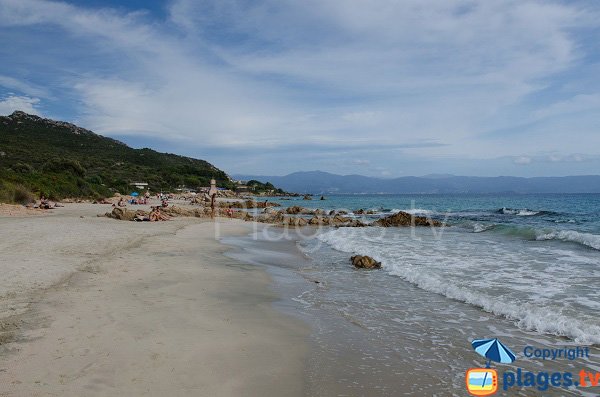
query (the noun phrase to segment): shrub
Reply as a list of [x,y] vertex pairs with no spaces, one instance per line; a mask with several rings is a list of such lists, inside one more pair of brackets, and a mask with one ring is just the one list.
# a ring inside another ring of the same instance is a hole
[[25,205],[34,201],[35,201],[34,194],[25,187],[21,185],[17,185],[14,187],[13,194],[13,202]]
[[10,167],[14,172],[22,174],[27,174],[33,172],[33,167],[27,163],[17,162],[17,163],[13,165]]
[[0,202],[13,203],[22,204],[24,205],[33,202],[35,199],[33,194],[30,190],[25,187],[21,185],[14,185],[5,183],[0,185]]
[[85,175],[85,170],[79,162],[80,161],[63,158],[53,158],[48,161],[43,165],[42,169],[47,172],[56,172],[58,173],[66,171],[81,177]]

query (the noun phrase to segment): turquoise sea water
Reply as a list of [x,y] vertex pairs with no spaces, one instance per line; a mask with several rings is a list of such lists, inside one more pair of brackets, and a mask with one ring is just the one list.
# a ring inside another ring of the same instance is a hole
[[[364,220],[372,220],[401,210],[446,221],[447,228],[325,228],[314,230],[304,238],[290,237],[299,241],[299,247],[311,260],[294,270],[309,281],[318,280],[317,286],[300,287],[291,294],[299,311],[316,323],[315,341],[324,354],[316,356],[318,370],[312,376],[318,381],[322,374],[344,372],[338,388],[331,389],[328,394],[359,395],[363,387],[382,391],[371,395],[464,395],[464,370],[484,364],[469,346],[472,339],[500,337],[519,357],[515,365],[503,365],[502,369],[518,369],[575,372],[582,368],[600,370],[600,195],[359,195],[327,196],[325,200],[276,200],[284,206],[300,205],[306,207],[348,211],[351,217],[356,209],[373,209],[377,212]],[[547,348],[591,345],[592,357],[574,362],[562,360],[541,362],[520,355],[527,344]],[[382,262],[382,271],[359,271],[350,266],[349,257],[356,254],[369,255]],[[552,389],[542,392],[516,388],[505,395],[598,395],[584,389]],[[271,228],[272,237],[263,233],[262,239],[280,238],[280,228]]]
[[445,221],[450,226],[442,230],[430,228],[407,229],[403,228],[344,228],[322,231],[315,240],[320,249],[322,243],[338,252],[369,255],[381,261],[386,272],[393,277],[398,277],[422,289],[470,304],[516,321],[521,328],[568,337],[580,342],[600,344],[600,292],[600,194],[564,195],[356,195],[328,196],[325,200],[279,201],[284,205],[299,205],[352,212],[358,209],[372,209],[378,212],[368,217],[374,219],[400,210]]

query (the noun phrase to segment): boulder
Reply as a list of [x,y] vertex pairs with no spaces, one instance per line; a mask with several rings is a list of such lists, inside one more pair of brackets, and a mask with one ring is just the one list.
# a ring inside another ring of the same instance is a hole
[[309,195],[304,195],[303,200],[312,200],[312,197]]
[[140,210],[135,211],[125,208],[121,208],[115,207],[112,211],[105,214],[105,216],[114,219],[121,220],[132,221],[138,216],[148,216],[148,212]]
[[295,226],[302,227],[307,225],[308,223],[309,222],[305,219],[300,217],[293,219],[293,225]]
[[408,213],[400,211],[400,212],[391,215],[375,221],[372,225],[376,226],[387,227],[410,226],[444,226],[441,222],[421,216],[414,216]]
[[340,225],[340,226],[351,227],[364,227],[368,226],[368,225],[357,219],[355,219],[344,225]]
[[286,211],[287,214],[299,214],[303,212],[304,210],[304,208],[300,206],[293,206],[286,209]]
[[366,256],[357,255],[351,257],[351,261],[354,266],[354,267],[364,269],[380,269],[381,267],[381,262],[379,262],[375,261],[372,257]]
[[313,216],[308,222],[309,225],[315,225],[313,226],[323,225],[324,223],[324,221],[322,217],[318,216]]
[[180,207],[174,206],[170,206],[172,207],[161,208],[161,212],[162,212],[167,215],[176,217],[179,216],[195,216],[195,210],[193,209],[185,209]]

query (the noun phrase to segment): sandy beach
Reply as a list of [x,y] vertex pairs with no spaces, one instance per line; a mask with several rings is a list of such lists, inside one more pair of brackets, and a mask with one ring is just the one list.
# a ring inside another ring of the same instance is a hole
[[168,222],[144,223],[116,221],[95,216],[110,210],[110,205],[68,204],[46,216],[0,216],[0,396],[113,396],[117,395],[196,396],[255,396],[278,395],[294,396],[304,394],[303,373],[309,329],[300,321],[276,311],[272,304],[277,298],[270,288],[270,278],[263,270],[222,255],[228,248],[215,239],[215,225],[220,236],[244,235],[249,227],[240,221],[221,220],[216,223],[192,218],[178,218]]

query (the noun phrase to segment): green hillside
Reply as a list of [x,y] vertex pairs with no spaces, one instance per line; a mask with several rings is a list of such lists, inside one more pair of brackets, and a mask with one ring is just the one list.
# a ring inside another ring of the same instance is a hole
[[68,197],[106,197],[118,192],[123,193],[132,192],[131,182],[147,182],[151,191],[171,191],[180,186],[195,187],[208,185],[213,176],[221,187],[233,187],[227,174],[205,161],[172,154],[160,153],[150,149],[134,149],[120,142],[94,133],[69,123],[45,119],[21,112],[15,112],[9,116],[0,118],[0,201],[21,201],[13,196],[25,194],[27,190],[37,194],[41,193],[56,199]]

